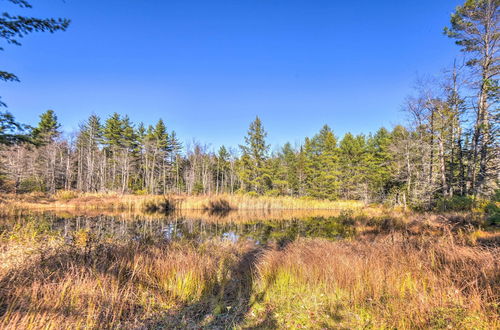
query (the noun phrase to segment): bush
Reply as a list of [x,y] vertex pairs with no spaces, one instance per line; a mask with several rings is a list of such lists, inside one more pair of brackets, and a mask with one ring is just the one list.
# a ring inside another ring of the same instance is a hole
[[251,192],[247,192],[246,195],[246,196],[253,197],[258,197],[259,195],[258,193],[254,191],[249,191]]
[[202,183],[200,182],[196,182],[198,183],[195,183],[193,188],[192,193],[196,195],[203,194],[204,192],[204,187]]
[[280,196],[280,191],[277,189],[271,189],[273,190],[269,190],[265,192],[265,195],[268,196],[275,197]]
[[435,209],[439,211],[472,211],[474,205],[474,201],[472,197],[468,196],[454,196],[450,198],[441,198],[437,201]]
[[56,199],[64,201],[68,201],[75,198],[79,197],[79,195],[77,192],[68,190],[60,190],[59,192],[58,190],[54,196]]
[[499,203],[497,202],[490,202],[485,206],[484,210],[487,216],[487,220],[490,225],[500,226],[500,210]]
[[33,178],[28,178],[22,181],[21,181],[18,188],[18,192],[20,193],[41,192],[45,192],[46,188],[44,184],[40,182]]

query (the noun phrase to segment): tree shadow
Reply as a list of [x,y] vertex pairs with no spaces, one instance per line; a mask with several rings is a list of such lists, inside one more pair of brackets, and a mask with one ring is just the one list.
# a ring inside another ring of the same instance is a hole
[[243,323],[247,314],[255,303],[262,301],[265,290],[261,293],[257,295],[253,294],[256,265],[259,257],[263,252],[263,248],[254,248],[242,255],[238,263],[233,266],[230,271],[227,280],[196,302],[182,306],[173,314],[167,316],[161,320],[152,322],[145,325],[146,329],[157,329],[161,328],[180,329],[228,329],[240,326],[249,329],[270,329],[277,328],[277,323],[271,313],[267,313],[262,321],[256,325],[245,327]]
[[[133,276],[134,270],[119,262],[119,258],[124,258],[137,252],[126,247],[104,246],[97,246],[91,249],[78,249],[70,248],[60,251],[45,253],[25,264],[4,274],[0,279],[0,320],[11,307],[20,317],[36,313],[74,318],[81,318],[85,316],[83,312],[68,305],[51,306],[50,302],[41,306],[38,296],[31,296],[29,289],[22,296],[14,297],[10,292],[20,286],[28,288],[42,281],[58,283],[67,273],[88,272],[108,276],[124,284]],[[183,329],[187,328],[196,329],[204,328],[215,329],[231,328],[242,324],[253,304],[264,296],[253,297],[254,280],[256,263],[263,250],[262,248],[254,247],[241,256],[238,262],[230,268],[224,280],[217,286],[202,295],[200,299],[193,303],[187,304],[165,313],[160,311],[151,316],[150,321],[143,321],[140,329],[155,329],[166,328]],[[125,323],[140,316],[143,307],[130,300],[125,312],[117,319],[105,313],[99,316],[102,327],[107,328],[113,327],[114,322]],[[146,280],[135,277],[134,282],[137,287],[145,288],[157,297],[164,296],[167,300],[170,294]],[[275,328],[276,323],[270,313],[261,324],[251,328]],[[112,302],[106,297],[99,297],[100,305],[111,308]],[[81,299],[90,301],[95,298],[82,293]],[[146,244],[140,248],[140,253],[148,253]],[[38,306],[34,310],[31,306]],[[119,268],[114,266],[120,264]]]

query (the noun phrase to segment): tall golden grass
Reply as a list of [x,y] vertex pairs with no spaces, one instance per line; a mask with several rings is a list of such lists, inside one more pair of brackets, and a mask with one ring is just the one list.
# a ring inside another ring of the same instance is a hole
[[60,191],[50,197],[42,194],[35,194],[13,195],[5,194],[0,197],[0,204],[4,207],[10,207],[26,209],[71,209],[82,210],[89,209],[112,210],[169,210],[173,209],[184,210],[227,209],[240,210],[323,210],[356,209],[365,206],[361,201],[335,201],[288,197],[249,196],[245,195],[206,195],[196,196],[174,195],[163,196],[153,195],[122,195],[114,193],[104,194],[80,193],[72,191]]
[[269,326],[277,325],[284,328],[383,328],[412,329],[416,328],[495,329],[499,328],[500,278],[500,248],[479,248],[455,244],[452,236],[431,239],[419,237],[410,238],[398,235],[380,237],[374,241],[333,242],[319,239],[302,239],[292,243],[283,250],[267,251],[258,266],[259,281],[256,288],[256,319],[266,319]]
[[172,317],[172,323],[168,324],[168,318],[186,305],[203,302],[203,310],[197,311],[210,313],[212,309],[217,308],[221,289],[230,278],[231,272],[239,258],[251,246],[243,244],[235,245],[220,241],[212,241],[197,246],[186,243],[168,245],[142,246],[135,243],[123,245],[110,245],[90,253],[84,249],[58,249],[40,259],[35,257],[21,267],[12,269],[4,273],[0,279],[0,329],[82,329],[97,329],[130,328],[141,326],[151,327],[158,322],[164,322],[167,327],[177,326],[181,317]]
[[[0,328],[11,329],[42,328],[77,328],[100,329],[123,328],[199,328],[205,326],[243,328],[396,328],[400,329],[429,328],[494,329],[499,328],[500,277],[499,248],[484,248],[458,244],[451,235],[435,238],[409,237],[399,234],[379,236],[374,240],[332,242],[320,239],[301,239],[283,247],[258,248],[251,244],[214,240],[199,244],[184,242],[169,244],[109,244],[88,250],[83,237],[75,247],[61,247],[46,252],[0,274]],[[256,250],[255,259],[247,257]]]
[[[419,328],[500,329],[500,248],[498,231],[478,230],[474,219],[464,214],[412,214],[376,207],[356,208],[340,214],[347,224],[356,227],[356,236],[338,241],[306,238],[261,246],[245,241],[234,242],[216,239],[201,242],[197,239],[172,242],[150,240],[123,242],[109,237],[95,238],[90,230],[83,228],[73,233],[73,239],[68,243],[36,214],[11,226],[0,225],[0,328],[10,329],[69,328],[107,329],[116,328],[308,328],[313,329],[336,328]],[[218,208],[205,204],[222,197],[202,196],[191,204],[205,207],[192,210],[179,208],[173,216],[192,218],[197,214],[206,221],[222,221],[245,222],[259,214],[266,220],[271,213],[275,220],[288,219],[293,215],[317,212],[336,213],[333,209],[318,209],[304,213],[299,209],[255,209],[230,212],[221,219]],[[45,210],[53,210],[53,204],[69,206],[56,208],[57,215],[72,217],[85,214],[116,214],[116,210],[77,206],[86,198],[103,198],[98,196],[77,196],[66,201],[43,199],[39,196],[24,196],[18,203],[31,203],[34,208],[23,211],[17,208],[0,221],[23,219],[43,201],[47,203]],[[123,220],[145,216],[137,198],[154,198],[161,202],[163,197],[131,196],[133,207],[118,210]],[[110,205],[123,202],[123,196],[109,196]],[[10,205],[12,197],[2,196],[4,205]],[[151,220],[158,219],[158,215],[152,213]]]

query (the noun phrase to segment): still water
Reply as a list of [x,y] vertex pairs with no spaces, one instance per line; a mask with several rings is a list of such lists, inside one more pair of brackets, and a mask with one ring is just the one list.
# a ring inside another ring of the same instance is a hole
[[219,213],[189,212],[177,212],[173,214],[91,213],[82,214],[54,212],[20,212],[16,214],[0,218],[0,235],[7,235],[21,231],[31,231],[35,234],[41,232],[62,238],[69,242],[74,239],[76,233],[84,231],[91,234],[96,241],[109,240],[119,240],[123,241],[132,240],[158,240],[169,241],[188,240],[199,242],[215,238],[235,242],[243,240],[250,240],[259,245],[266,245],[271,243],[286,244],[300,237],[319,237],[334,240],[354,236],[355,230],[348,214],[332,211],[309,211],[253,212],[234,211]]

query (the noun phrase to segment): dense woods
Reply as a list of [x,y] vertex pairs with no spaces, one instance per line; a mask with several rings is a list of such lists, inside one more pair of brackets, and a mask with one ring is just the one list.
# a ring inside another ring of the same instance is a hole
[[404,106],[409,119],[406,124],[368,134],[337,136],[327,124],[314,136],[305,138],[300,145],[286,144],[275,150],[271,150],[263,124],[258,117],[252,122],[238,149],[222,146],[216,151],[201,143],[183,144],[161,119],[152,124],[134,123],[126,115],[115,113],[105,119],[94,115],[84,120],[79,130],[73,134],[62,134],[56,113],[50,109],[42,114],[36,127],[27,127],[17,123],[10,113],[4,112],[0,118],[1,168],[1,189],[17,193],[34,191],[53,192],[59,189],[74,189],[85,192],[100,192],[113,191],[122,193],[153,194],[183,193],[192,194],[246,193],[253,194],[304,196],[326,199],[354,199],[367,201],[384,201],[406,205],[431,206],[436,200],[458,196],[492,196],[498,188],[499,172],[498,49],[500,40],[498,0],[466,1],[451,17],[451,25],[445,29],[445,34],[456,41],[464,55],[438,79],[420,81],[414,95],[408,98]]

